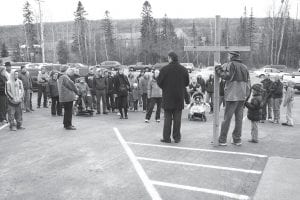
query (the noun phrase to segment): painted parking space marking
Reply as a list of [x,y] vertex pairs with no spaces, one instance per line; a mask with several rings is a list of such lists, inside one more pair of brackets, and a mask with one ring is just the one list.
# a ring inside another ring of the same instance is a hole
[[117,128],[113,128],[114,131],[119,141],[123,147],[133,165],[136,171],[143,183],[147,191],[153,200],[161,200],[161,198],[159,194],[149,179],[143,168],[130,148],[122,136]]
[[239,152],[225,151],[218,150],[206,149],[193,148],[187,147],[171,146],[167,145],[159,145],[155,144],[141,143],[131,142],[127,142],[127,144],[143,146],[157,147],[162,148],[176,149],[183,150],[196,151],[207,152],[214,153],[231,154],[236,155],[249,156],[261,158],[265,158],[269,157],[267,155],[255,154],[243,152]]
[[0,127],[0,131],[1,130],[8,126],[8,124],[4,124],[6,125],[3,125]]
[[222,170],[232,171],[245,173],[258,174],[262,174],[262,171],[253,170],[249,170],[236,168],[224,167],[213,165],[207,165],[192,163],[187,162],[171,161],[159,159],[148,158],[142,157],[137,157],[138,160],[142,160],[146,161],[157,162],[171,164],[181,165],[190,166],[206,168],[208,168]]
[[150,182],[154,185],[167,187],[181,189],[186,190],[199,192],[211,194],[220,196],[227,197],[234,199],[243,200],[248,200],[251,198],[248,196],[239,194],[231,193],[223,191],[209,189],[196,187],[183,185],[176,184],[164,182],[158,181],[152,181]]

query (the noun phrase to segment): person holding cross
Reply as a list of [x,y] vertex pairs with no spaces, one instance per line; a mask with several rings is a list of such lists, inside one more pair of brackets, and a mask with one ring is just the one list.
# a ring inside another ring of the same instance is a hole
[[224,97],[226,102],[225,107],[224,119],[221,126],[221,130],[219,138],[219,146],[227,146],[227,136],[233,114],[235,115],[235,127],[232,134],[233,140],[233,144],[237,145],[237,146],[241,145],[241,138],[243,118],[243,113],[245,101],[250,95],[250,79],[249,72],[246,65],[244,65],[240,59],[240,55],[239,51],[231,51],[228,56],[229,62],[224,64],[223,66],[216,66],[216,72],[222,79],[226,80],[224,93],[225,91]]

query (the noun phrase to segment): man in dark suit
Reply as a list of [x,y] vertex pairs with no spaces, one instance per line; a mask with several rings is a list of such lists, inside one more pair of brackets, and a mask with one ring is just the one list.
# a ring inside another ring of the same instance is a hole
[[189,84],[189,76],[188,71],[184,67],[179,64],[178,60],[178,56],[174,52],[170,52],[168,55],[169,64],[162,68],[158,77],[157,82],[159,86],[162,90],[163,95],[162,106],[164,109],[164,116],[165,114],[163,133],[163,138],[160,142],[171,143],[171,138],[170,140],[172,121],[173,123],[173,138],[175,143],[179,143],[181,139],[181,135],[180,131],[181,125],[181,115],[184,108],[184,97],[186,88]]

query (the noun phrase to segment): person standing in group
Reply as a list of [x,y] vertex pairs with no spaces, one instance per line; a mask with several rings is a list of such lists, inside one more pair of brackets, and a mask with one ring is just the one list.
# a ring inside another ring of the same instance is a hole
[[37,108],[40,108],[41,106],[41,99],[43,95],[43,107],[45,108],[49,107],[47,105],[47,88],[49,77],[44,66],[40,68],[42,69],[41,70],[38,74],[37,80],[38,86],[38,104]]
[[138,111],[138,107],[139,93],[138,83],[133,83],[133,86],[131,90],[133,102],[133,108],[134,110],[133,109],[134,112]]
[[76,94],[78,94],[77,88],[76,87],[74,83],[70,78],[70,77],[74,76],[74,71],[66,66],[62,66],[61,68],[61,72],[63,73],[58,79],[58,84],[59,102],[63,104],[64,110],[64,115],[63,124],[65,129],[68,130],[76,130],[76,129],[72,124],[73,103],[73,102],[76,98]]
[[114,85],[114,77],[113,77],[111,72],[108,72],[107,83],[107,96],[106,100],[107,106],[108,111],[115,112],[116,105],[115,104],[115,99],[114,94],[115,96]]
[[27,112],[31,112],[30,105],[30,95],[32,87],[32,81],[28,72],[25,66],[21,66],[21,72],[19,74],[19,78],[22,82],[24,90],[24,96],[23,100],[24,106],[24,111]]
[[246,65],[244,65],[240,59],[240,53],[237,51],[229,52],[228,57],[229,62],[224,64],[223,66],[216,66],[216,73],[222,78],[226,81],[225,86],[225,92],[224,97],[226,102],[225,105],[224,119],[221,126],[221,130],[219,138],[219,146],[227,146],[227,136],[233,114],[235,115],[235,127],[232,134],[233,140],[233,144],[238,146],[242,144],[241,139],[242,132],[243,116],[244,104],[246,99],[250,94],[250,79],[249,72]]
[[58,83],[57,82],[59,74],[57,71],[52,71],[50,75],[50,78],[48,83],[49,91],[49,96],[51,99],[51,112],[52,116],[62,116],[62,107],[59,101]]
[[274,118],[273,123],[278,124],[279,124],[280,116],[280,107],[282,102],[283,94],[283,85],[281,81],[279,76],[276,76],[274,81],[271,86],[270,91],[272,96],[273,102],[273,112]]
[[138,82],[133,73],[130,71],[128,75],[128,80],[130,85],[130,89],[128,97],[129,105],[129,110],[134,110],[134,103],[132,91],[133,87],[133,84]]
[[108,89],[107,88],[107,79],[104,75],[103,71],[102,70],[98,70],[95,75],[95,76],[93,80],[93,89],[94,89],[96,93],[97,103],[97,114],[100,114],[100,103],[102,100],[102,113],[104,114],[108,114],[106,110],[107,109],[106,100],[106,93]]
[[205,94],[206,88],[205,89],[206,84],[204,79],[203,79],[202,75],[199,74],[197,77],[197,82],[201,87],[201,91],[204,95]]
[[281,124],[285,126],[291,126],[291,128],[294,124],[293,118],[292,117],[292,113],[294,101],[295,90],[294,89],[294,82],[290,81],[288,81],[288,85],[287,86],[283,103],[283,106],[286,107],[286,120],[288,120],[284,123]]
[[0,66],[0,126],[2,126],[7,120],[6,116],[7,110],[7,98],[5,92],[5,86],[8,79],[5,68],[6,67]]
[[157,78],[157,82],[158,86],[162,89],[162,106],[164,110],[165,120],[164,118],[163,139],[160,141],[166,143],[171,143],[171,127],[173,122],[173,138],[175,141],[175,143],[179,143],[181,140],[181,131],[180,133],[181,125],[181,119],[182,111],[184,108],[184,100],[186,88],[189,84],[189,75],[187,69],[179,64],[178,57],[175,52],[168,52],[168,58],[169,64],[163,67],[160,72]]
[[245,105],[248,109],[248,113],[247,116],[248,118],[251,122],[251,140],[249,140],[249,142],[256,143],[258,143],[258,123],[261,119],[262,109],[264,103],[263,100],[262,96],[263,90],[260,84],[255,84],[251,87],[252,93],[252,97],[250,103],[247,101],[246,100]]
[[96,104],[97,106],[96,99],[96,93],[93,87],[93,80],[95,75],[94,70],[95,72],[95,68],[94,67],[90,67],[89,70],[88,74],[85,77],[85,81],[87,84],[90,90],[92,101],[92,108],[95,109],[96,109]]
[[120,119],[128,119],[128,94],[130,87],[130,85],[128,79],[124,74],[124,69],[122,68],[120,68],[117,73],[115,77],[115,89],[117,97],[118,103],[117,103],[120,114]]
[[156,113],[155,118],[156,122],[160,122],[161,105],[162,101],[162,91],[160,87],[158,86],[157,82],[157,78],[159,75],[159,70],[155,70],[153,74],[153,77],[149,80],[147,91],[148,89],[148,94],[147,94],[150,99],[149,105],[149,109],[147,111],[146,115],[145,122],[148,123],[150,119],[155,105],[157,106],[156,109]]
[[268,73],[263,80],[261,82],[263,86],[264,91],[265,90],[263,94],[263,99],[267,100],[266,101],[266,105],[265,103],[262,110],[262,118],[261,123],[264,123],[268,115],[268,120],[272,121],[272,101],[273,101],[272,97],[271,92],[270,90],[273,83],[274,82],[270,79],[270,75]]
[[[141,78],[145,75],[145,71],[143,70],[141,70],[139,76],[138,74],[137,78],[139,89],[140,90],[140,83]],[[139,101],[139,107],[142,107],[143,101],[141,91],[140,91],[139,92],[139,98],[138,103]]]
[[15,72],[11,72],[9,81],[7,82],[6,87],[6,93],[8,101],[8,107],[7,112],[8,110],[8,115],[9,127],[11,131],[21,130],[25,128],[21,126],[23,121],[22,116],[22,110],[21,106],[22,100],[24,96],[24,91],[22,81],[18,79],[19,75],[18,71],[13,71]]
[[143,73],[145,74],[140,78],[139,83],[140,93],[142,96],[143,108],[143,112],[146,112],[148,109],[148,99],[149,97],[147,95],[147,89],[149,81],[149,75],[147,73]]
[[209,78],[206,82],[205,89],[206,87],[206,103],[210,104],[211,109],[210,112],[211,113],[213,113],[213,103],[214,99],[213,101],[214,97],[214,76],[212,73],[209,77]]

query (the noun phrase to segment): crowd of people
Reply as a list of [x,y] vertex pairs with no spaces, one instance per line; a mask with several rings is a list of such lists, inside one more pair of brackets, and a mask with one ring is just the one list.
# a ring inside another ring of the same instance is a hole
[[[171,127],[173,121],[173,139],[178,143],[181,139],[180,131],[182,110],[184,109],[184,101],[189,104],[189,99],[197,92],[202,93],[206,103],[210,104],[210,113],[213,113],[214,85],[214,75],[210,75],[207,81],[200,75],[190,79],[186,69],[179,64],[177,55],[172,51],[169,55],[169,64],[160,70],[156,70],[151,73],[142,71],[137,75],[130,70],[126,76],[122,67],[115,72],[96,67],[90,67],[88,74],[83,78],[73,69],[63,65],[60,70],[48,72],[42,67],[37,78],[38,91],[37,100],[37,108],[48,108],[49,98],[51,102],[51,116],[64,116],[63,125],[66,130],[76,130],[72,122],[72,116],[74,112],[74,106],[82,112],[95,112],[99,114],[118,113],[120,119],[128,119],[128,111],[137,112],[140,108],[145,114],[145,122],[149,123],[155,106],[156,106],[155,121],[160,123],[162,107],[164,111],[164,126],[162,142],[170,143]],[[226,140],[232,116],[235,115],[235,127],[232,134],[233,144],[241,145],[241,138],[244,106],[248,108],[248,117],[251,122],[251,142],[258,143],[258,123],[264,123],[267,119],[278,125],[280,118],[280,107],[282,103],[287,109],[286,121],[281,125],[293,126],[292,111],[294,96],[293,82],[289,82],[285,88],[277,76],[273,82],[268,75],[260,84],[254,84],[251,88],[249,71],[239,58],[239,52],[229,52],[229,62],[221,66],[216,66],[216,73],[221,77],[220,86],[220,100],[219,105],[225,107],[219,140],[219,144],[223,146],[227,145]],[[31,77],[25,66],[21,66],[20,70],[12,71],[8,61],[4,66],[0,66],[0,121],[1,125],[8,122],[11,131],[25,128],[22,125],[22,112],[33,112],[32,99],[33,90]]]

